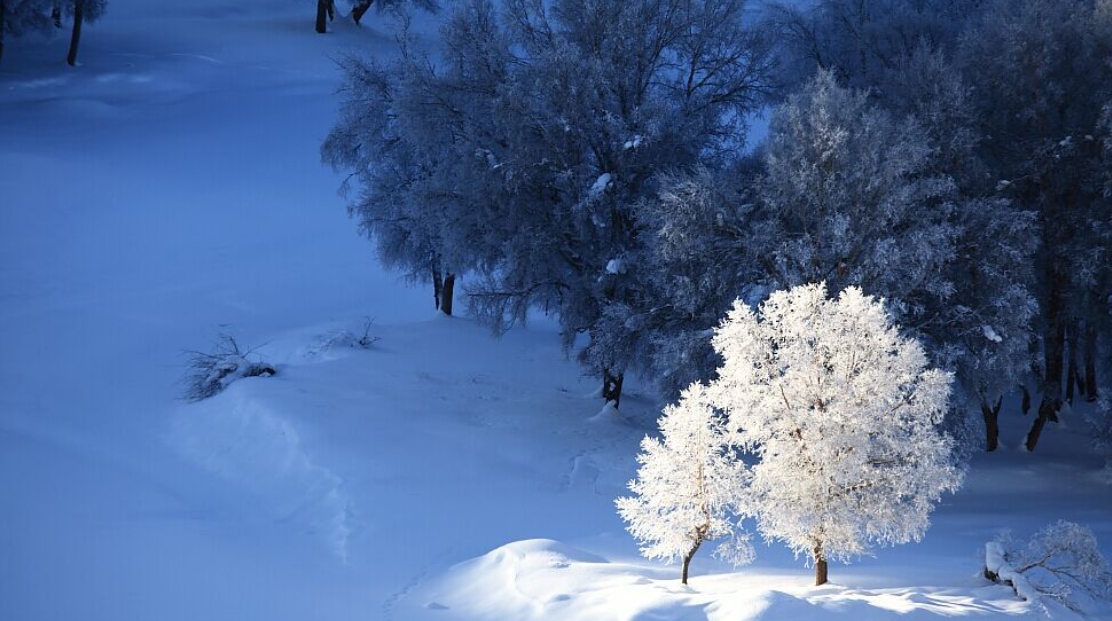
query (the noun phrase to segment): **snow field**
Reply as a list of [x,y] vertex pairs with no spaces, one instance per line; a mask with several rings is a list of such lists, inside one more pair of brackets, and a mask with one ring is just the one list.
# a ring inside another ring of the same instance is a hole
[[[1002,417],[1004,451],[978,456],[961,492],[944,498],[923,543],[890,549],[850,566],[831,565],[832,586],[810,588],[811,573],[781,547],[758,545],[756,564],[736,572],[704,553],[694,559],[690,588],[679,586],[678,568],[642,560],[613,508],[635,471],[637,446],[658,412],[631,380],[619,414],[601,409],[593,384],[560,350],[554,328],[543,320],[496,340],[468,319],[431,318],[431,294],[381,270],[334,193],[341,180],[319,165],[318,149],[335,113],[336,58],[353,49],[383,55],[393,48],[393,28],[372,11],[360,30],[339,19],[328,37],[311,33],[311,6],[290,0],[244,5],[212,0],[162,6],[137,0],[113,0],[105,20],[86,29],[79,70],[65,69],[58,49],[65,41],[10,40],[0,72],[0,344],[0,619],[27,621],[235,620],[698,619],[1024,619],[1035,614],[1030,606],[979,576],[984,543],[1006,526],[1024,535],[1060,517],[1089,525],[1112,557],[1112,500],[1098,460],[1082,450],[1080,417],[1051,427],[1035,455],[1017,449],[1030,422],[1008,408]],[[202,349],[220,332],[232,334],[278,366],[277,377],[243,379],[212,399],[191,405],[180,400],[184,349]],[[367,350],[320,344],[338,329],[360,333],[365,316],[381,339]],[[417,16],[417,32],[432,33],[436,20]],[[1074,612],[1053,608],[1054,619],[1075,619]],[[1112,611],[1095,610],[1089,619],[1112,618]]]

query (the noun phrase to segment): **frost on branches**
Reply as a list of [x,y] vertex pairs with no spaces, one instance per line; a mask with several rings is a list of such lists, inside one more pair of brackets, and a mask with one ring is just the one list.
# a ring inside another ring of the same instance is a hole
[[925,353],[916,340],[901,337],[887,316],[883,303],[850,286],[837,299],[828,299],[825,284],[810,284],[772,294],[755,315],[744,303],[737,302],[714,336],[713,345],[724,360],[717,379],[706,389],[710,404],[728,414],[732,440],[760,459],[751,469],[749,491],[755,499],[757,526],[766,538],[781,540],[798,555],[806,554],[816,567],[816,585],[827,582],[827,560],[845,561],[870,552],[873,546],[895,545],[921,539],[929,524],[929,514],[942,493],[957,490],[963,474],[953,461],[953,440],[939,429],[950,396],[951,374],[928,368]]
[[987,544],[984,575],[988,579],[1011,586],[1019,597],[1045,609],[1044,597],[1054,600],[1076,611],[1082,611],[1085,599],[1108,599],[1112,593],[1112,577],[1107,560],[1102,555],[1093,532],[1087,527],[1063,520],[1049,526],[1038,532],[1027,544],[1020,543],[1007,534]]
[[616,502],[620,516],[627,522],[627,529],[642,544],[641,553],[648,558],[682,559],[681,582],[686,585],[691,559],[704,542],[729,537],[716,551],[717,555],[736,564],[745,564],[753,559],[753,551],[746,536],[738,530],[737,519],[743,513],[746,494],[747,468],[728,445],[724,418],[716,413],[707,401],[704,386],[695,384],[684,391],[678,403],[667,407],[659,421],[662,438],[644,437],[638,461],[641,465],[636,479],[628,484],[634,496],[619,498]]

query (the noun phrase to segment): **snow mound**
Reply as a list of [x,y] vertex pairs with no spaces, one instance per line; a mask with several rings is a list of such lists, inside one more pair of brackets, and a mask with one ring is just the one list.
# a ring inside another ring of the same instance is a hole
[[854,621],[908,621],[963,618],[992,619],[1029,619],[1031,606],[994,587],[919,587],[876,589],[856,589],[833,585],[812,588],[805,576],[750,571],[693,577],[689,587],[679,584],[677,566],[612,562],[566,544],[546,539],[530,539],[507,544],[479,557],[461,563],[412,590],[404,600],[405,618],[419,620],[557,620],[604,619],[616,621],[659,619],[711,621],[792,621],[821,618]]

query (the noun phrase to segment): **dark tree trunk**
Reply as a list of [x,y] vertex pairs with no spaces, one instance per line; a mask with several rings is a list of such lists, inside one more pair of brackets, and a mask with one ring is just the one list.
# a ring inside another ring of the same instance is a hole
[[6,4],[5,0],[0,0],[0,61],[2,61],[4,45],[4,36],[6,8]]
[[455,275],[451,273],[447,273],[444,277],[440,297],[439,309],[446,315],[451,316],[453,311]]
[[682,559],[681,580],[681,584],[688,585],[689,569],[691,561],[700,547],[703,539],[699,537],[692,548]]
[[998,423],[998,416],[1002,403],[1002,395],[993,407],[987,402],[983,401],[981,406],[986,428],[986,452],[994,452],[998,447],[999,428]]
[[1095,325],[1087,325],[1085,330],[1084,359],[1084,379],[1086,399],[1091,402],[1097,400],[1098,396],[1096,369],[1097,343],[1097,331]]
[[329,21],[333,21],[335,17],[335,0],[327,0],[327,13]]
[[327,19],[330,1],[328,0],[317,0],[317,11],[315,27],[317,33],[327,33]]
[[434,306],[438,311],[441,307],[441,303],[443,287],[443,277],[438,267],[435,267],[431,270],[434,295]]
[[75,66],[83,21],[84,0],[75,0],[74,11],[74,18],[70,46],[67,58],[67,63],[71,66]]
[[1047,285],[1050,289],[1045,310],[1046,316],[1046,325],[1044,335],[1044,375],[1042,385],[1043,393],[1037,417],[1027,437],[1026,447],[1029,452],[1034,450],[1047,421],[1058,421],[1057,414],[1062,404],[1062,396],[1063,364],[1065,344],[1065,327],[1063,317],[1064,292],[1062,280],[1054,269],[1049,273]]
[[614,374],[608,369],[603,369],[603,379],[602,396],[605,402],[613,402],[615,407],[619,407],[624,377],[623,373]]
[[1072,406],[1074,400],[1075,388],[1078,384],[1079,378],[1078,362],[1077,351],[1079,343],[1077,332],[1077,323],[1071,323],[1068,329],[1067,336],[1068,360],[1066,378],[1066,401]]
[[815,586],[820,586],[828,582],[828,565],[821,547],[816,547],[814,550],[815,576]]
[[360,0],[358,4],[353,9],[351,14],[354,21],[357,25],[361,23],[361,20],[364,15],[371,7],[374,0]]
[[58,29],[62,28],[62,15],[61,8],[56,2],[52,9],[51,16],[54,27]]
[[1022,415],[1026,416],[1030,412],[1031,404],[1031,397],[1030,392],[1026,386],[1021,384],[1020,387],[1022,393],[1021,406]]
[[1049,418],[1043,415],[1040,410],[1040,414],[1036,418],[1032,427],[1028,434],[1026,441],[1026,447],[1029,452],[1034,451],[1042,431]]

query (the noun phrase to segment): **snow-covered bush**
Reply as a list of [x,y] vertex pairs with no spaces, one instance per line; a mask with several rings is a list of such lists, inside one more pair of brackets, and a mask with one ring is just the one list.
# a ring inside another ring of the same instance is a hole
[[237,380],[246,377],[269,377],[276,373],[275,367],[261,359],[252,349],[242,350],[233,336],[220,335],[212,352],[190,351],[188,365],[189,372],[185,379],[186,389],[184,396],[188,401],[198,401],[215,395]]
[[756,314],[740,300],[717,330],[712,343],[725,362],[706,392],[711,405],[728,413],[732,441],[760,458],[752,467],[749,487],[759,531],[768,539],[782,540],[796,555],[805,554],[816,567],[816,584],[827,582],[827,560],[848,560],[870,552],[873,545],[893,545],[921,539],[929,525],[929,514],[942,493],[958,489],[963,473],[954,463],[952,438],[938,429],[950,396],[951,374],[927,367],[927,358],[917,340],[902,337],[888,317],[883,303],[852,286],[830,300],[824,284],[809,284],[772,294]]
[[1075,523],[1062,520],[1048,526],[1037,533],[1027,543],[1017,542],[1009,532],[986,544],[984,574],[986,578],[1011,586],[1018,596],[1040,606],[1042,597],[1050,598],[1074,610],[1081,610],[1086,599],[1109,599],[1112,595],[1112,572],[1107,561],[1101,553],[1093,532],[1088,528]]
[[365,318],[361,332],[357,332],[345,329],[333,330],[321,336],[318,341],[309,351],[313,354],[320,354],[333,349],[340,348],[369,349],[375,342],[379,341],[380,337],[372,335],[373,319]]
[[644,437],[638,461],[641,465],[636,479],[628,484],[634,496],[619,498],[616,502],[620,516],[627,522],[627,529],[642,544],[641,553],[648,558],[660,558],[670,562],[682,558],[681,582],[687,584],[690,560],[704,542],[729,537],[716,551],[717,555],[736,564],[745,564],[753,559],[753,551],[746,535],[739,530],[737,520],[745,511],[747,468],[728,444],[725,419],[708,403],[704,386],[696,384],[684,391],[678,403],[667,407],[659,421],[662,438]]

